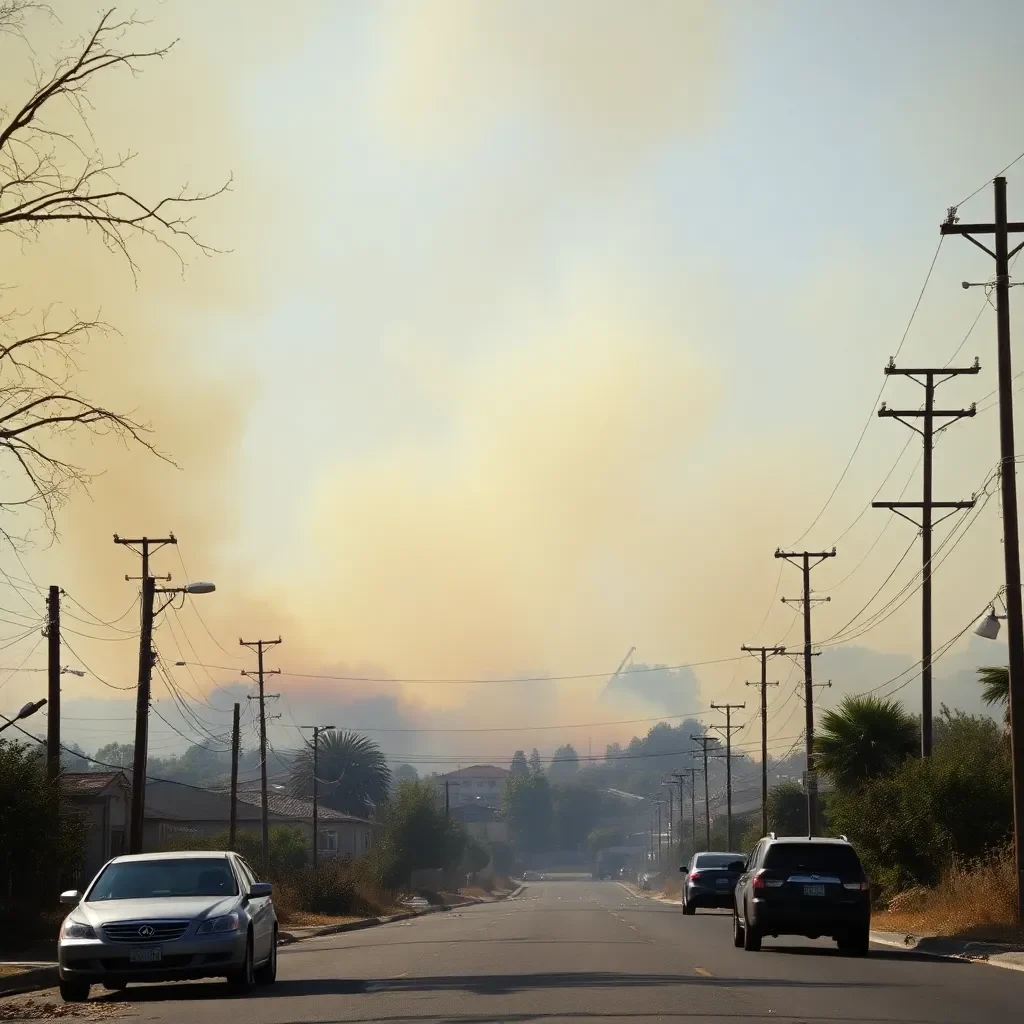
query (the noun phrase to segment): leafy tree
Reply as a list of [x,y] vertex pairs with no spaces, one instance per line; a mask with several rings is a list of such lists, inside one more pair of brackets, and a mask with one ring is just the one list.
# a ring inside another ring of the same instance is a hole
[[621,828],[611,827],[603,827],[591,830],[587,837],[587,845],[589,850],[594,853],[606,848],[623,845],[625,841],[624,833]]
[[555,781],[566,781],[575,777],[579,770],[579,758],[577,752],[572,744],[567,744],[557,748],[552,761],[548,769],[549,776]]
[[402,763],[396,768],[392,775],[392,782],[393,786],[397,786],[400,782],[417,781],[420,777],[415,767],[406,763]]
[[494,840],[491,844],[491,858],[495,872],[499,875],[508,875],[512,869],[514,862],[514,852],[510,844],[499,840]]
[[807,798],[801,786],[794,782],[783,782],[772,787],[769,791],[767,804],[769,829],[780,835],[797,835],[806,834],[807,820]]
[[463,864],[466,871],[475,873],[483,870],[491,860],[491,853],[477,838],[466,835],[463,856]]
[[98,749],[95,756],[95,761],[101,763],[93,765],[93,769],[104,771],[108,765],[131,771],[134,758],[134,743],[124,743],[112,742]]
[[[384,754],[372,739],[352,731],[331,731],[322,735],[319,741],[318,762],[318,798],[324,805],[341,812],[366,817],[387,800],[390,788],[391,774]],[[288,784],[290,795],[306,799],[311,799],[313,788],[313,748],[309,743],[296,757],[290,768]]]
[[529,772],[529,767],[524,750],[518,750],[514,753],[510,768],[511,775],[526,776]]
[[586,842],[588,837],[599,821],[601,812],[601,796],[596,790],[583,786],[570,784],[554,786],[553,791],[553,838],[555,847],[560,850],[580,849]]
[[918,725],[898,702],[870,696],[847,696],[837,709],[827,711],[823,717],[821,730],[815,737],[815,756],[818,769],[830,778],[837,788],[847,790],[854,789],[891,771],[915,752],[918,746]]
[[988,706],[1000,706],[1004,708],[1005,721],[1009,725],[1009,671],[1008,667],[993,666],[978,669],[978,679],[982,686],[982,699]]
[[54,907],[57,885],[80,865],[85,843],[85,824],[62,804],[59,790],[47,782],[44,753],[42,746],[28,746],[0,739],[0,834],[3,838],[0,854],[3,883],[0,887],[0,923],[5,935],[17,935],[22,939],[34,936],[41,923],[41,913]]
[[434,868],[453,869],[461,862],[467,837],[457,822],[447,819],[438,802],[436,787],[427,780],[401,782],[381,815],[382,832],[368,854],[358,862],[380,888],[391,891],[408,884],[410,874],[417,869]]
[[521,851],[536,852],[549,849],[551,840],[553,811],[552,796],[548,780],[543,773],[534,772],[525,777],[511,775],[507,778],[502,796],[502,808],[513,842]]
[[543,768],[539,752],[537,748],[533,748],[531,753],[529,762],[531,771],[538,773],[542,772]]
[[91,770],[91,765],[82,747],[76,743],[66,744],[60,755],[60,761],[62,770],[75,773],[87,772]]
[[857,790],[840,791],[830,796],[829,809],[833,829],[848,834],[857,847],[873,880],[891,892],[910,886],[936,884],[943,870],[954,861],[969,861],[991,852],[1006,842],[1012,824],[1012,789],[1010,755],[999,725],[985,716],[973,716],[943,708],[936,725],[933,756],[927,759],[907,758],[890,774],[873,779]]

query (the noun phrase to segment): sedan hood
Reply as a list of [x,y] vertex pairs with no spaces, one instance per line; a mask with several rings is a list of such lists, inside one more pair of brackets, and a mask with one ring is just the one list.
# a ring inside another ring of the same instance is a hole
[[153,920],[184,920],[203,919],[229,913],[239,906],[240,896],[234,895],[227,897],[171,897],[83,902],[73,911],[77,920],[83,920],[94,926],[113,922]]

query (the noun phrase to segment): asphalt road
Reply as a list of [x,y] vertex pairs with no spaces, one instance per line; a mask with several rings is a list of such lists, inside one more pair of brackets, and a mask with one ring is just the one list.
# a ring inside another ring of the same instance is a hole
[[840,957],[831,943],[768,939],[759,954],[733,948],[728,913],[709,912],[685,919],[677,907],[634,896],[615,882],[533,882],[518,898],[295,944],[281,950],[278,984],[248,997],[230,998],[222,982],[132,987],[125,993],[93,996],[121,1019],[174,1024],[348,1022],[487,1024],[502,1022],[669,1021],[715,1022],[892,1022],[900,1024],[997,1024],[1023,1019],[1024,973],[876,947],[864,960]]

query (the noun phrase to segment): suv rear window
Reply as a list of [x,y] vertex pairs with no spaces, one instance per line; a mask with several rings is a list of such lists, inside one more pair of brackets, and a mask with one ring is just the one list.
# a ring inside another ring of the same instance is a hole
[[769,846],[763,865],[771,871],[786,874],[806,873],[862,877],[862,868],[853,847],[843,844],[807,843],[774,843]]

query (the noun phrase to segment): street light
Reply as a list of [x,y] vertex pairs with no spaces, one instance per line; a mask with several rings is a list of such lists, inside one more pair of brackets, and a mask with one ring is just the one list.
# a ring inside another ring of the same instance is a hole
[[979,624],[974,631],[976,635],[989,640],[995,640],[998,636],[1000,628],[999,622],[1007,617],[1004,615],[997,615],[993,606],[990,612]]
[[43,698],[35,702],[26,703],[12,719],[6,719],[5,724],[0,725],[0,732],[12,725],[16,722],[27,718],[34,714],[47,703],[47,699]]
[[[139,677],[136,711],[135,746],[133,762],[129,836],[129,853],[142,853],[145,800],[146,770],[148,754],[148,726],[152,670],[155,660],[152,641],[154,619],[180,595],[199,595],[213,593],[216,588],[214,583],[205,581],[192,582],[181,587],[157,587],[155,578],[149,574],[145,562],[142,583],[142,616],[140,638]],[[156,594],[164,596],[163,603],[156,606]]]

